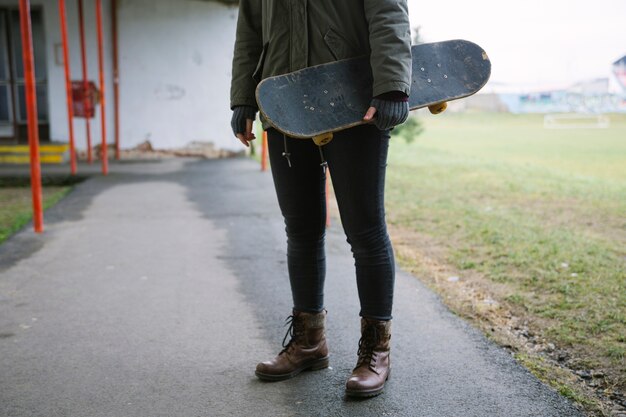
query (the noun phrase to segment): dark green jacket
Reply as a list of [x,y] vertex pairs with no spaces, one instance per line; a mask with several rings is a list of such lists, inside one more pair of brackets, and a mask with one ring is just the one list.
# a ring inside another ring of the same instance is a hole
[[409,96],[411,73],[410,27],[406,0],[240,0],[232,74],[231,95],[231,108],[240,105],[256,106],[255,89],[260,80],[311,66],[351,57],[369,55],[374,78],[373,97],[391,91],[402,91]]

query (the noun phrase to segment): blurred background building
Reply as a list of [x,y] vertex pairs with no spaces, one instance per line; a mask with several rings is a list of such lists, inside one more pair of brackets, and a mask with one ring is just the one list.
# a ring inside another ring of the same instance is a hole
[[[104,9],[107,115],[107,132],[114,132],[112,29],[113,9],[117,14],[119,55],[120,133],[123,148],[129,148],[148,140],[157,148],[179,147],[194,141],[213,142],[217,148],[237,148],[237,142],[231,138],[229,99],[230,76],[237,12],[235,1],[186,0],[116,0],[103,0]],[[62,45],[57,1],[31,0],[41,142],[53,141],[68,142],[68,131]],[[26,143],[26,119],[18,5],[18,0],[0,0],[0,144]],[[66,0],[70,43],[72,79],[82,80],[78,9],[76,0]],[[94,0],[84,0],[88,68],[90,81],[98,82],[96,23]],[[81,119],[74,121],[77,149],[86,148],[86,136]],[[100,141],[100,114],[96,111],[91,127],[95,145]]]

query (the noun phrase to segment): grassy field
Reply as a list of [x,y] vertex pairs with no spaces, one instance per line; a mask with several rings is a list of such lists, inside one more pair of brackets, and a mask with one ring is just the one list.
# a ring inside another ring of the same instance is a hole
[[[29,179],[0,178],[0,244],[14,233],[18,231],[32,219],[32,200]],[[65,180],[45,181],[43,191],[44,207],[49,208],[70,191],[71,187]],[[71,183],[76,181],[72,180]]]
[[483,322],[485,328],[508,327],[511,335],[570,369],[592,373],[601,380],[597,382],[608,395],[618,395],[626,389],[626,115],[612,115],[610,129],[544,129],[542,115],[479,114],[419,115],[425,131],[410,144],[400,136],[393,138],[389,162],[387,201],[390,229],[401,261],[443,294],[455,311]]

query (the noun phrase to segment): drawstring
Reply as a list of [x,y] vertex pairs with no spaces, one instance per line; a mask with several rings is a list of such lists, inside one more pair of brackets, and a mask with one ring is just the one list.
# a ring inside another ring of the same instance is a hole
[[321,160],[322,161],[320,165],[322,168],[324,174],[326,174],[326,172],[328,165],[327,161],[326,161],[322,150],[322,146],[318,146]]
[[282,154],[282,156],[286,158],[288,163],[288,165],[291,169],[292,164],[291,166],[290,155],[292,155],[288,152],[287,143],[287,138],[285,134],[283,134],[284,142],[284,151]]
[[[290,158],[291,154],[288,150],[287,141],[287,137],[284,133],[283,135],[284,143],[284,150],[282,154],[282,156],[286,158],[289,167],[291,168],[292,166]],[[318,146],[321,161],[320,165],[322,168],[324,174],[326,174],[327,168],[328,168],[328,164],[326,160],[322,149],[322,145]]]

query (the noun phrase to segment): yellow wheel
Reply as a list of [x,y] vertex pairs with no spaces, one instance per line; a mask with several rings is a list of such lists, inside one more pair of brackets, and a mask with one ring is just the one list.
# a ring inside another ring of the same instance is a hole
[[439,114],[443,112],[447,109],[447,102],[441,102],[443,103],[438,103],[434,105],[428,106],[429,110],[432,114]]
[[322,146],[328,144],[333,138],[333,134],[334,133],[330,132],[314,137],[313,136],[313,140],[317,146]]

